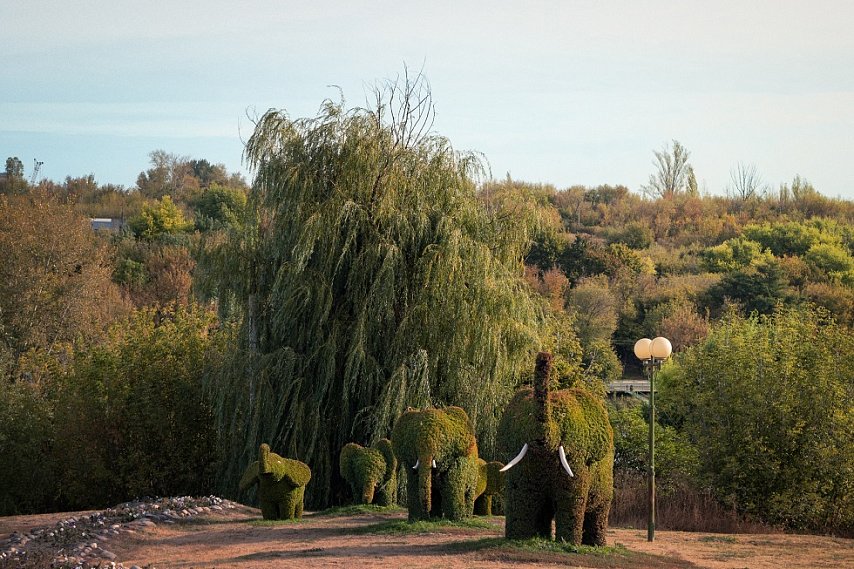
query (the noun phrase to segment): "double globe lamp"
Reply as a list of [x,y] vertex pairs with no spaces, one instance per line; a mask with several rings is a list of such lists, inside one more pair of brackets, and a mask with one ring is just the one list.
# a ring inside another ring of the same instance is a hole
[[654,445],[655,441],[654,434],[655,412],[655,375],[662,365],[670,356],[672,352],[671,342],[667,338],[658,337],[652,340],[645,338],[638,340],[634,346],[634,352],[637,358],[643,362],[644,371],[650,382],[649,400],[650,408],[649,422],[648,475],[649,501],[648,520],[648,542],[654,541],[655,522],[655,462]]

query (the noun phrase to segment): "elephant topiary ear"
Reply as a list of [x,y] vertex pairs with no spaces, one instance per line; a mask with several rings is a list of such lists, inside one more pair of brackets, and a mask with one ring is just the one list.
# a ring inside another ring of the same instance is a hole
[[311,471],[308,465],[296,460],[279,458],[284,462],[281,480],[283,479],[293,486],[298,487],[302,487],[306,485],[311,478]]
[[339,472],[342,477],[349,480],[351,477],[351,472],[355,456],[364,448],[360,445],[351,442],[345,445],[342,449],[339,456]]
[[487,462],[483,459],[479,458],[477,459],[478,465],[478,479],[475,491],[475,498],[479,497],[486,491],[488,484],[488,475]]
[[239,483],[239,491],[245,491],[258,481],[259,473],[259,461],[255,460],[249,465],[243,475]]

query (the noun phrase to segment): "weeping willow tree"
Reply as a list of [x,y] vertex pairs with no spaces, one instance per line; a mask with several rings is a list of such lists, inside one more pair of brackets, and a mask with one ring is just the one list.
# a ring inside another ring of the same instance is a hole
[[337,499],[337,456],[345,442],[371,443],[388,436],[395,419],[407,406],[460,405],[466,409],[476,426],[483,449],[492,449],[497,420],[522,370],[530,367],[544,313],[521,280],[522,258],[530,245],[528,221],[492,215],[476,197],[476,182],[484,171],[478,156],[455,151],[448,140],[431,132],[433,111],[428,84],[421,78],[389,83],[378,89],[375,103],[368,108],[345,109],[343,102],[325,101],[316,117],[292,119],[285,112],[270,110],[260,118],[246,148],[246,157],[257,175],[250,196],[249,220],[212,249],[220,296],[235,299],[242,308],[233,363],[212,385],[218,425],[233,460],[223,470],[223,491],[230,490],[261,442],[269,441],[276,452],[309,463],[314,477],[306,492],[309,507],[323,506]]

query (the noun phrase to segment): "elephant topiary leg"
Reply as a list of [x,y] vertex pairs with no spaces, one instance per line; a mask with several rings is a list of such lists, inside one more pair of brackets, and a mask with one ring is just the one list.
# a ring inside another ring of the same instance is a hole
[[375,491],[375,486],[372,482],[364,488],[361,494],[361,504],[370,504],[374,501]]
[[574,545],[582,544],[583,529],[588,493],[590,485],[590,477],[588,472],[578,471],[575,480],[571,483],[565,483],[557,492],[555,520],[555,539],[565,541]]
[[425,520],[429,518],[429,512],[423,511],[422,503],[419,496],[418,487],[419,483],[418,474],[407,468],[407,499],[408,517],[409,521]]
[[[375,496],[375,503],[380,506],[386,507],[394,504],[396,500],[396,494],[393,498],[392,494],[391,481],[387,480],[378,487]],[[396,483],[395,488],[396,490]]]
[[304,503],[304,497],[305,487],[303,486],[298,488],[297,488],[295,492],[296,494],[295,498],[296,502],[294,508],[294,519],[301,519],[303,513]]
[[474,495],[478,473],[477,462],[466,458],[455,459],[447,472],[442,475],[441,492],[441,503],[443,515],[449,520],[460,520],[470,515],[474,505]]
[[551,539],[551,527],[553,508],[545,486],[537,483],[528,473],[528,469],[523,467],[516,471],[511,471],[507,478],[507,486],[505,492],[505,511],[506,515],[505,536],[509,539],[527,539],[535,537]]
[[279,504],[282,516],[282,519],[292,519],[301,517],[304,487],[298,487],[284,493],[281,501]]
[[603,546],[607,545],[606,536],[606,532],[608,525],[608,517],[610,509],[610,502],[604,504],[600,503],[585,511],[582,541],[583,545],[599,546]]
[[492,515],[492,496],[490,495],[483,494],[475,500],[474,507],[474,515],[490,516]]
[[260,503],[261,510],[263,519],[268,520],[272,520],[279,519],[279,504],[273,501],[262,500]]

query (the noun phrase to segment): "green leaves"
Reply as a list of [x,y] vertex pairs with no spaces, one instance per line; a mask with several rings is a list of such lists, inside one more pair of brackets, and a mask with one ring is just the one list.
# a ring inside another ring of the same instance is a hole
[[142,208],[140,215],[130,220],[129,225],[135,236],[140,239],[153,240],[165,234],[177,234],[192,230],[193,223],[185,219],[183,213],[172,200],[170,196],[164,196],[158,201],[152,204],[145,204]]
[[[408,406],[463,404],[489,447],[499,411],[511,393],[516,376],[538,344],[537,326],[543,319],[541,307],[531,299],[521,279],[521,259],[531,241],[523,224],[507,225],[487,212],[475,195],[475,177],[483,170],[477,156],[455,152],[449,141],[424,129],[432,110],[421,83],[390,84],[372,109],[345,109],[342,103],[326,102],[315,118],[291,119],[285,112],[270,111],[261,118],[245,152],[257,173],[244,230],[233,232],[223,250],[240,251],[241,271],[224,274],[215,288],[224,296],[234,295],[244,306],[242,346],[257,346],[257,351],[235,353],[235,367],[242,367],[239,377],[222,377],[215,383],[220,429],[228,433],[237,420],[249,426],[249,436],[231,441],[233,455],[252,456],[245,449],[267,440],[311,465],[318,483],[309,486],[310,502],[321,505],[329,500],[338,448],[352,439],[365,444],[388,435],[395,418]],[[252,312],[250,298],[257,301],[257,313]]]
[[667,416],[681,423],[700,451],[701,469],[723,499],[734,500],[742,510],[791,527],[827,531],[852,528],[854,507],[851,477],[854,470],[854,375],[854,340],[849,330],[827,319],[825,315],[804,310],[784,310],[771,316],[745,318],[730,312],[704,342],[682,353],[675,364],[662,370],[662,407]]

